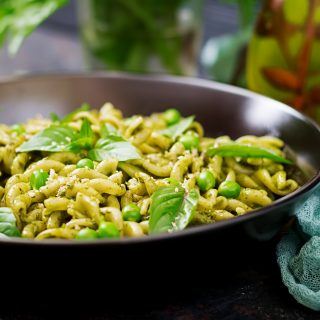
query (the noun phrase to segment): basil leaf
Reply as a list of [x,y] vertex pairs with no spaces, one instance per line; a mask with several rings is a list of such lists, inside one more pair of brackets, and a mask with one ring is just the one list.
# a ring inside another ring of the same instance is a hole
[[158,132],[166,136],[170,137],[174,140],[179,136],[185,132],[191,125],[194,120],[194,116],[190,116],[179,121],[177,124],[170,126],[167,128],[163,130],[162,130]]
[[111,135],[118,135],[119,137],[119,134],[116,128],[113,126],[109,124],[105,124],[101,126],[101,128],[100,133],[102,138],[105,138]]
[[199,198],[199,195],[197,191],[193,189],[188,193],[180,186],[160,187],[151,197],[151,205],[149,211],[150,215],[150,219],[149,223],[150,233],[173,232],[171,231],[183,230],[188,225],[195,213]]
[[77,113],[85,111],[89,111],[90,109],[90,105],[86,103],[82,104],[82,106],[76,109],[72,112],[66,115],[61,121],[61,123],[67,123],[71,121],[72,121],[73,118]]
[[99,161],[110,158],[110,157],[115,158],[120,161],[124,161],[142,158],[138,151],[130,142],[126,141],[111,142],[111,140],[104,141],[104,139],[100,139],[97,144],[101,146],[98,149],[97,147],[89,151],[88,155],[92,160]]
[[17,152],[43,151],[56,152],[64,151],[69,150],[70,145],[72,141],[74,141],[77,137],[77,133],[71,128],[67,126],[57,125],[54,124],[35,135],[29,140],[25,142],[17,148]]
[[110,135],[104,138],[99,139],[94,147],[103,149],[105,148],[109,145],[116,142],[126,142],[126,141],[122,136],[114,135]]
[[80,138],[93,138],[93,133],[90,122],[89,122],[87,118],[85,118],[82,123],[82,125],[80,129]]
[[59,122],[60,120],[59,116],[55,113],[54,112],[50,112],[50,118],[52,122]]
[[230,143],[222,146],[209,148],[206,154],[211,157],[217,155],[224,157],[230,157],[253,158],[266,158],[274,161],[279,163],[288,164],[292,164],[292,162],[275,153],[274,151],[269,149],[237,143]]
[[89,150],[93,148],[94,140],[95,136],[93,131],[91,127],[91,123],[85,118],[82,123],[78,137],[75,141],[71,142],[71,143],[68,149],[72,152],[77,153],[81,152],[83,150]]
[[0,235],[3,235],[11,237],[20,237],[20,232],[16,226],[16,220],[10,208],[9,208],[4,207],[0,208]]
[[102,138],[98,140],[96,144],[94,149],[89,151],[88,155],[92,160],[99,161],[110,158],[110,157],[115,158],[120,161],[124,161],[142,158],[139,152],[130,142],[126,141],[112,125],[106,124],[102,130]]
[[85,118],[82,123],[82,125],[80,129],[79,138],[76,142],[77,143],[78,143],[81,148],[82,146],[82,149],[92,149],[94,142],[94,133],[91,127],[91,123]]

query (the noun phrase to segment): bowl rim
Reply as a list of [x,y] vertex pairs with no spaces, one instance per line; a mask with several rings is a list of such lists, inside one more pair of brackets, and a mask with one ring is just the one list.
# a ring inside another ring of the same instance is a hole
[[[320,184],[320,168],[315,175],[302,186],[292,193],[277,200],[270,205],[266,207],[252,211],[248,214],[236,217],[236,218],[216,223],[196,226],[183,230],[170,233],[164,233],[138,238],[102,239],[97,241],[87,240],[45,239],[38,241],[33,239],[17,238],[0,238],[0,245],[13,246],[27,245],[35,247],[51,246],[55,247],[66,246],[76,247],[91,246],[121,246],[136,245],[176,239],[205,233],[214,232],[214,230],[221,230],[233,226],[238,225],[265,215],[274,210],[276,210],[293,202],[298,198],[306,194]],[[35,73],[18,75],[0,76],[0,86],[8,84],[23,82],[30,80],[61,79],[87,78],[144,81],[187,85],[215,90],[252,99],[262,99],[270,102],[270,107],[278,108],[305,122],[316,129],[320,133],[320,126],[313,120],[281,102],[254,92],[241,88],[205,79],[193,77],[186,77],[157,74],[158,75],[151,74],[143,75],[120,72],[114,72],[98,71],[88,72],[84,71],[78,72],[67,72],[49,73]]]

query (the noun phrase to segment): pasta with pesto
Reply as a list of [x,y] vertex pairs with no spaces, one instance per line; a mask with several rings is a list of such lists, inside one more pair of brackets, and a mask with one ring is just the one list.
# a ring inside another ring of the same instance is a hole
[[276,200],[297,190],[300,185],[287,173],[292,161],[285,158],[283,141],[273,136],[244,136],[234,140],[227,136],[213,138],[205,136],[203,128],[192,116],[185,118],[175,109],[148,116],[137,115],[127,118],[109,102],[99,110],[91,109],[85,105],[61,119],[54,115],[51,120],[40,117],[33,118],[22,124],[12,126],[0,125],[0,193],[1,205],[0,212],[10,220],[11,231],[2,231],[0,218],[0,231],[6,236],[16,236],[39,240],[51,238],[82,239],[141,237],[155,233],[176,231],[199,224],[213,223],[234,218],[269,205]]

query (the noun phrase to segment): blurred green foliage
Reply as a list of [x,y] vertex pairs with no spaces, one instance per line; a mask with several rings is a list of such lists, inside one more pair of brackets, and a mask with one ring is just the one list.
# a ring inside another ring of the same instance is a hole
[[256,13],[261,0],[220,0],[227,4],[237,5],[238,9],[239,31],[235,33],[220,36],[209,39],[205,45],[201,57],[201,61],[209,77],[214,80],[226,83],[230,83],[239,86],[246,87],[246,78],[245,74],[246,64],[246,49],[249,41],[252,35],[254,23],[256,18]]
[[[192,21],[198,16],[197,11],[202,9],[202,0],[193,1],[179,0],[162,1],[156,0],[91,0],[86,2],[87,15],[82,30],[82,35],[88,51],[109,69],[142,72],[147,72],[149,67],[150,59],[156,59],[163,68],[172,74],[183,74],[182,57],[188,54],[192,57],[197,30],[194,30],[201,21]],[[182,8],[187,15],[187,19],[182,20],[179,16]]]
[[55,11],[60,8],[68,2],[68,0],[1,0],[0,7],[0,45],[3,45],[4,41],[8,41],[8,49],[11,54],[15,54],[23,41],[35,28]]
[[261,1],[262,0],[222,0],[225,2],[231,4],[237,4],[238,8],[239,16],[239,20],[241,29],[246,29],[250,26],[251,26],[255,19],[255,15],[257,6]]

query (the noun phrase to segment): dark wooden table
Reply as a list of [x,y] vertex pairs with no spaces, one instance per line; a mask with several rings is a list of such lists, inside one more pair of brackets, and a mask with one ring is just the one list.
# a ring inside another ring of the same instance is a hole
[[[174,289],[175,276],[179,277],[179,269],[175,271],[168,261],[168,268],[172,267],[172,279],[167,279],[166,291],[154,290],[158,285],[156,280],[150,281],[144,279],[143,274],[130,275],[130,264],[128,264],[128,273],[123,277],[139,277],[141,281],[140,291],[133,290],[123,285],[115,299],[113,289],[108,284],[108,263],[101,263],[101,270],[97,270],[96,274],[87,274],[86,269],[82,271],[83,276],[76,275],[61,263],[61,280],[58,286],[62,289],[57,293],[53,293],[52,289],[57,283],[51,283],[50,273],[46,273],[46,267],[39,256],[39,277],[29,278],[29,284],[14,289],[12,294],[8,294],[5,299],[0,298],[0,320],[47,320],[51,319],[106,320],[128,320],[132,319],[143,320],[148,319],[167,320],[171,319],[188,320],[214,319],[223,320],[271,320],[320,319],[319,314],[309,310],[295,302],[282,284],[278,268],[275,259],[275,252],[276,240],[268,243],[251,242],[243,245],[238,253],[229,257],[229,263],[216,257],[215,248],[216,244],[208,244],[208,255],[212,255],[212,261],[202,266],[203,272],[190,273],[185,279],[185,288],[180,290]],[[29,277],[24,271],[23,264],[27,262],[24,258],[20,268],[21,272],[17,272],[17,277]],[[81,290],[73,290],[75,284],[82,284],[87,281],[87,286]],[[1,298],[5,293],[7,288],[1,287]],[[151,282],[154,287],[151,293],[148,287]],[[190,259],[192,259],[192,253],[195,248],[190,248]],[[223,264],[223,268],[216,268],[219,264]],[[145,268],[152,267],[152,260],[149,265]],[[30,285],[34,293],[30,294]],[[193,284],[195,277],[197,285]]]
[[[256,242],[249,255],[243,247],[243,259],[234,262],[232,272],[222,273],[218,275],[210,272],[210,266],[204,271],[203,284],[188,289],[181,292],[171,292],[169,287],[167,292],[145,303],[142,295],[140,303],[128,304],[129,298],[123,291],[123,299],[120,304],[112,305],[101,301],[97,304],[93,301],[87,302],[86,295],[94,296],[95,293],[85,292],[82,300],[74,305],[65,301],[60,301],[58,296],[53,300],[38,303],[36,296],[33,303],[24,304],[20,302],[28,292],[27,288],[16,288],[17,297],[12,296],[11,304],[0,302],[0,320],[81,319],[91,320],[136,319],[178,319],[182,320],[203,319],[239,320],[268,319],[320,319],[318,314],[307,309],[300,305],[288,294],[287,289],[283,286],[275,259],[275,242],[262,244]],[[72,13],[69,22],[64,19],[64,14],[71,14],[68,10],[61,13],[32,35],[14,59],[9,58],[3,51],[0,55],[0,75],[7,75],[31,72],[52,72],[85,70],[85,64],[75,30]],[[222,8],[215,1],[211,1],[206,11],[206,25],[205,38],[228,31],[236,29],[236,14],[232,8]],[[39,288],[39,295],[46,295],[45,288]],[[2,288],[0,283],[0,291],[5,292],[6,288]],[[38,265],[42,270],[45,266]],[[215,280],[207,282],[209,278]],[[218,264],[220,261],[212,261]],[[147,290],[144,294],[149,295]]]

